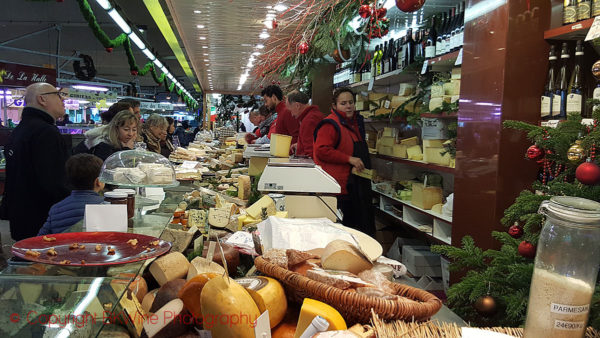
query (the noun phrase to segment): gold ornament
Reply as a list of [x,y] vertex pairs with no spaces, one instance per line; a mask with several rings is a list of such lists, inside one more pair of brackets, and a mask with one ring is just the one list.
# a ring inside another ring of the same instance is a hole
[[477,312],[484,317],[490,317],[494,315],[497,311],[497,305],[496,301],[493,297],[489,295],[485,295],[478,298],[474,306]]
[[592,73],[597,80],[600,80],[600,60],[599,60],[595,62],[592,67]]
[[567,155],[568,160],[573,163],[577,163],[585,158],[585,151],[581,145],[581,141],[577,140],[568,150]]

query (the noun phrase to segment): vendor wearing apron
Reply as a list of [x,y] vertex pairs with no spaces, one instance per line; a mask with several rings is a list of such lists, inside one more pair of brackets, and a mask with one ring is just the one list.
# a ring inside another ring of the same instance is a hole
[[323,120],[317,127],[315,131],[314,156],[315,163],[319,165],[338,182],[341,187],[341,193],[337,196],[338,207],[343,213],[342,224],[373,236],[375,231],[374,224],[374,217],[372,207],[372,191],[370,180],[351,174],[352,167],[359,171],[371,167],[368,147],[365,138],[365,131],[363,117],[355,112],[354,93],[348,88],[343,87],[335,90],[333,96],[332,113]]

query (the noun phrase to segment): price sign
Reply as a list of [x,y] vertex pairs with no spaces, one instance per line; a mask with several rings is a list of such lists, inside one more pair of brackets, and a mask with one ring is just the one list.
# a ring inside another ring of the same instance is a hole
[[600,16],[596,16],[591,27],[588,32],[586,36],[585,41],[588,41],[593,40],[600,37]]
[[425,60],[423,64],[422,71],[421,69],[421,74],[425,74],[427,72],[428,64],[428,60]]
[[463,52],[463,48],[461,48],[459,52],[459,54],[455,62],[455,66],[458,66],[462,64]]
[[196,169],[199,164],[199,162],[195,161],[187,161],[187,160],[182,163],[181,168],[188,169]]
[[375,78],[373,77],[372,77],[369,82],[368,87],[368,91],[372,91],[374,83]]

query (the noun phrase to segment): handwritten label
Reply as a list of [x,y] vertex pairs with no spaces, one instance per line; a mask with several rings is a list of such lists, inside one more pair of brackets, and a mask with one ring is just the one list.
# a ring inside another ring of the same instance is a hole
[[551,303],[550,307],[552,313],[563,314],[581,314],[588,313],[589,311],[589,304],[577,306],[552,303]]
[[581,331],[585,329],[585,322],[574,322],[558,320],[555,320],[554,327],[555,329],[573,331]]
[[462,64],[463,52],[463,48],[461,48],[459,52],[458,56],[455,62],[455,66],[458,66]]
[[586,36],[585,41],[588,41],[593,40],[599,37],[600,37],[600,16],[596,16],[598,17],[595,17],[594,21],[591,27]]
[[421,69],[421,74],[425,74],[427,72],[428,64],[428,60],[425,60],[423,64],[422,71]]
[[542,127],[556,128],[558,125],[560,121],[561,120],[550,120],[546,121],[542,121],[541,124]]

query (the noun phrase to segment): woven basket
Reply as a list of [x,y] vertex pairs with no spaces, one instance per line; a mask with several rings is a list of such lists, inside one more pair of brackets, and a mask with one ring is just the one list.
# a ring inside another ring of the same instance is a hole
[[400,300],[386,300],[340,289],[314,280],[271,263],[259,256],[254,261],[256,268],[263,273],[276,279],[283,283],[288,298],[301,304],[304,298],[309,298],[325,302],[339,311],[349,326],[356,323],[367,324],[371,318],[371,309],[381,318],[387,320],[396,320],[425,321],[439,311],[442,306],[441,300],[428,292],[412,287],[401,284],[388,282],[392,288],[396,290],[395,294],[404,297],[420,302],[416,304],[404,302]]

